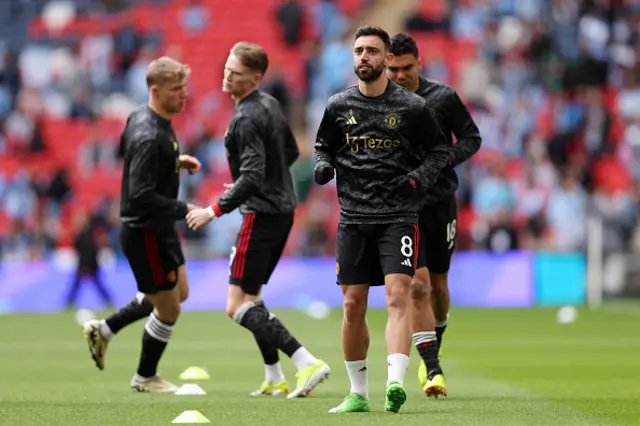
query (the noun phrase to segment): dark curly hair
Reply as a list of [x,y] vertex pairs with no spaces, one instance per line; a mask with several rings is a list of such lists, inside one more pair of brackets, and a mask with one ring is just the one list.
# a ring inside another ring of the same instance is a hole
[[398,33],[393,36],[390,41],[390,53],[397,56],[411,54],[417,59],[419,55],[419,51],[416,42],[414,38],[408,34],[404,33]]
[[389,52],[391,45],[390,37],[388,33],[383,29],[379,27],[373,26],[362,26],[356,30],[354,37],[354,41],[361,37],[368,36],[376,36],[382,40],[386,51]]

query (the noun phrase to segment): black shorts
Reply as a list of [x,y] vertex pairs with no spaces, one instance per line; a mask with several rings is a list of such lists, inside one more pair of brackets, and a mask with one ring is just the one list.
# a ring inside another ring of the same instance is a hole
[[263,285],[267,284],[285,248],[289,234],[293,225],[294,217],[293,212],[282,214],[244,214],[242,226],[230,254],[230,269],[229,284],[238,285],[246,294],[257,295]]
[[420,213],[419,217],[421,234],[422,234],[418,263],[418,268],[427,267],[430,273],[439,274],[447,274],[450,268],[451,260],[455,247],[456,228],[457,216],[457,204],[454,196],[450,196],[439,203],[435,205],[425,207]]
[[390,274],[399,273],[413,277],[415,270],[418,254],[415,248],[419,241],[420,237],[417,224],[403,223],[362,225],[350,224],[339,224],[337,234],[337,262],[336,267],[337,283],[341,285],[358,284],[368,284],[372,286],[384,285],[384,277]]
[[127,258],[136,280],[139,292],[146,294],[155,294],[161,291],[172,290],[177,285],[178,277],[177,269],[185,263],[180,240],[175,228],[171,227],[161,230],[149,230],[133,228],[124,225],[120,226],[120,242],[124,253]]

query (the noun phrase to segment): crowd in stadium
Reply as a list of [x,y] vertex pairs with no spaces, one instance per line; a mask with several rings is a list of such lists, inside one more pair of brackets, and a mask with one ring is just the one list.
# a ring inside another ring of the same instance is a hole
[[[640,192],[640,12],[640,5],[622,0],[441,0],[424,0],[424,5],[406,18],[407,30],[419,40],[425,75],[452,85],[467,103],[483,137],[482,148],[472,161],[458,168],[458,249],[516,249],[585,250],[589,216],[603,217],[606,249],[624,251],[633,249]],[[104,18],[104,26],[80,28],[73,34],[51,31],[51,21],[70,14],[67,3],[39,0],[0,2],[0,219],[1,257],[10,260],[43,259],[56,247],[70,245],[86,218],[109,237],[102,240],[118,253],[118,133],[124,122],[104,127],[102,116],[121,117],[148,97],[144,74],[149,60],[161,54],[181,56],[187,47],[175,42],[168,44],[162,27],[140,26],[135,14],[109,10],[123,1],[75,1],[72,14],[76,20]],[[279,99],[291,120],[302,123],[298,139],[303,157],[293,166],[300,206],[288,251],[291,256],[333,255],[337,208],[334,189],[312,185],[313,141],[328,96],[354,83],[350,34],[351,24],[371,2],[290,0],[272,5],[269,16],[257,17],[277,29],[280,54],[274,54],[264,89]],[[222,137],[232,105],[220,91],[221,62],[211,59],[205,67],[193,63],[194,77],[202,71],[190,94],[193,99],[179,126],[182,149],[202,160],[204,173],[183,178],[181,197],[202,204],[210,202],[229,177]],[[215,31],[220,17],[213,1],[151,1],[156,9],[179,2],[178,21],[165,22],[194,38]],[[185,239],[196,241],[211,255],[226,256],[242,219],[238,213],[216,220],[202,233],[182,229]],[[51,119],[59,123],[52,129],[66,129],[64,122],[84,122],[85,133],[46,130]],[[110,191],[95,183],[97,174],[108,176]],[[282,57],[292,57],[299,65],[294,71]],[[49,161],[54,152],[70,161]],[[92,182],[93,188],[79,190],[83,182]],[[80,195],[89,190],[100,197]],[[230,47],[221,46],[222,58]]]

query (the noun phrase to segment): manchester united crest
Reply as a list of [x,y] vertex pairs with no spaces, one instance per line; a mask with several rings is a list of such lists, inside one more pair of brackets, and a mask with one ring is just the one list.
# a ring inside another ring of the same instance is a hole
[[401,118],[399,114],[393,112],[388,114],[387,114],[385,118],[385,125],[390,129],[395,129],[400,126],[401,122]]

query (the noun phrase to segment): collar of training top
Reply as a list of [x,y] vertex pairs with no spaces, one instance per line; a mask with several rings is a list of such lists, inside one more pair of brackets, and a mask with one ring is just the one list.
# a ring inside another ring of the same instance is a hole
[[382,101],[389,97],[389,95],[396,89],[396,84],[389,79],[387,79],[387,86],[382,94],[378,96],[373,97],[364,95],[356,85],[357,93],[360,98],[369,101],[373,101],[377,102]]
[[429,83],[427,79],[421,76],[419,78],[419,86],[417,91],[416,92],[416,93],[420,93],[423,91],[428,87]]
[[256,89],[238,102],[238,104],[240,104],[248,100],[258,96],[260,92],[260,90],[256,88]]
[[171,121],[165,118],[160,115],[147,105],[147,109],[150,111],[151,115],[155,118],[158,123],[167,127],[171,126]]

